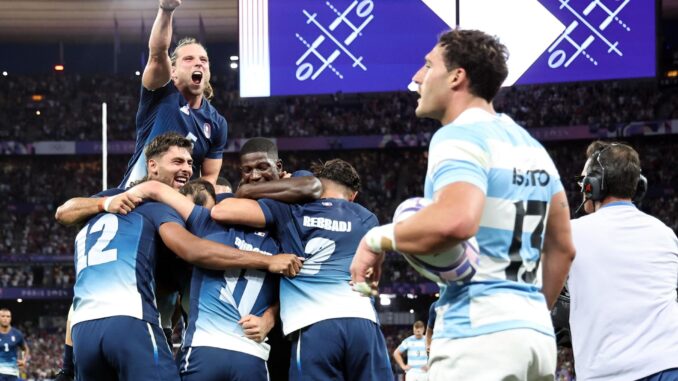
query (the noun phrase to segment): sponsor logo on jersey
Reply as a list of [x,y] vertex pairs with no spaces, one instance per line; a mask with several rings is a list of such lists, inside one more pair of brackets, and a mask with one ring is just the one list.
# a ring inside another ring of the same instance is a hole
[[204,135],[209,139],[211,135],[211,127],[209,123],[204,123],[203,128]]

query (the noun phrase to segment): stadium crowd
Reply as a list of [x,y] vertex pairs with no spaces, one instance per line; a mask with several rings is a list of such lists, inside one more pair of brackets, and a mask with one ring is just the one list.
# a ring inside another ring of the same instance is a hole
[[[56,207],[70,197],[94,194],[100,190],[101,163],[99,157],[0,156],[0,218],[0,262],[18,262],[0,269],[0,287],[71,287],[75,278],[71,264],[55,264],[43,258],[43,263],[25,264],[33,257],[72,256],[75,230],[58,225],[53,218]],[[0,77],[0,109],[7,116],[0,121],[0,141],[71,140],[93,140],[101,138],[98,127],[101,101],[109,102],[109,139],[134,140],[134,111],[137,106],[138,78],[83,77],[66,75],[43,77]],[[265,136],[365,135],[433,131],[437,127],[433,122],[416,120],[413,113],[414,95],[407,93],[317,96],[260,100],[238,98],[233,77],[217,78],[214,86],[228,91],[218,91],[213,102],[229,120],[229,138]],[[642,120],[678,118],[678,96],[669,92],[658,92],[652,83],[605,82],[594,84],[544,85],[505,89],[496,100],[496,109],[506,112],[528,128],[585,124],[597,128]],[[309,168],[312,162],[338,157],[351,162],[361,175],[363,188],[356,200],[375,213],[382,222],[390,221],[392,212],[400,201],[421,193],[427,158],[424,149],[296,152],[281,152],[287,171]],[[678,146],[676,139],[670,136],[663,138],[649,138],[631,142],[642,158],[644,175],[649,179],[650,189],[641,207],[678,232],[678,195],[673,191],[678,187],[677,158],[672,154]],[[29,326],[25,328],[33,354],[26,379],[48,379],[58,370],[63,332]],[[547,143],[562,178],[574,210],[580,201],[579,189],[573,178],[580,173],[586,142]],[[399,255],[388,255],[382,286],[422,283],[422,279]],[[574,380],[574,373],[571,349],[559,349],[558,380]],[[127,163],[128,156],[112,156],[109,160],[109,184],[117,185]],[[237,185],[240,171],[236,155],[225,155],[222,175]],[[389,354],[411,331],[401,326],[385,330]]]
[[[107,102],[108,112],[109,140],[133,140],[135,136],[135,113],[139,97],[139,77],[84,76],[61,73],[47,76],[14,76],[0,77],[0,112],[7,117],[0,120],[0,140],[13,140],[27,142],[42,140],[97,140],[101,139],[100,124],[102,102]],[[417,120],[414,114],[417,94],[412,93],[336,94],[332,95],[254,99],[239,99],[234,72],[212,77],[213,87],[217,90],[212,103],[226,118],[229,124],[229,138],[243,138],[257,136],[285,136],[289,137],[351,135],[376,135],[427,132],[435,131],[437,125],[429,120]],[[641,81],[523,86],[503,89],[495,100],[496,109],[513,116],[516,121],[529,128],[556,126],[588,125],[592,128],[610,127],[635,121],[678,118],[678,94],[673,90],[658,90],[655,82]]]

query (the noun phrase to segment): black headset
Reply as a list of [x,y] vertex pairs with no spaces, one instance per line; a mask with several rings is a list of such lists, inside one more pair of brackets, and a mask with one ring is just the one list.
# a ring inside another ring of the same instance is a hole
[[[605,182],[605,167],[599,158],[606,150],[618,144],[611,144],[593,153],[591,160],[592,163],[594,159],[598,163],[599,169],[597,168],[589,171],[586,176],[582,179],[581,192],[584,194],[585,200],[601,201],[607,196],[608,192]],[[643,198],[647,190],[647,181],[646,177],[640,174],[636,188],[636,192],[633,197],[634,202],[639,203]],[[589,168],[593,167],[589,163]]]

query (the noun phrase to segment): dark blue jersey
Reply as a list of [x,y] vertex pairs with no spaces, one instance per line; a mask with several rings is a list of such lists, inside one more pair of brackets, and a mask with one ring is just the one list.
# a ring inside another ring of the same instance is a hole
[[[258,343],[245,337],[238,320],[250,314],[260,316],[277,300],[279,276],[261,270],[234,268],[223,271],[210,270],[194,267],[191,288],[189,322],[184,342],[184,347],[195,347],[206,346],[232,350],[250,354],[267,360],[270,347],[265,343]],[[196,205],[187,221],[187,227],[197,236],[243,250],[259,252],[269,255],[279,254],[279,244],[266,232],[220,225],[211,219],[209,210]]]
[[9,331],[6,334],[0,333],[0,375],[19,376],[19,371],[17,363],[17,358],[18,349],[25,347],[23,334],[15,328],[11,327]]
[[227,136],[227,122],[207,100],[203,97],[201,107],[197,109],[190,108],[186,100],[171,80],[167,85],[153,91],[147,90],[142,85],[140,102],[136,118],[136,145],[134,153],[129,163],[120,187],[126,188],[130,183],[146,176],[146,158],[143,152],[145,147],[157,136],[169,132],[176,132],[186,137],[193,142],[193,178],[199,177],[202,164],[205,158],[216,159],[221,159],[226,146]]
[[305,259],[301,272],[296,278],[282,278],[280,287],[281,313],[284,333],[287,334],[321,320],[346,317],[355,317],[378,321],[371,299],[362,297],[351,289],[349,268],[359,243],[368,230],[378,225],[376,216],[360,205],[341,199],[332,199],[326,198],[303,204],[288,204],[268,199],[258,200],[264,213],[267,225],[279,240],[283,252],[296,254]]
[[155,300],[155,281],[154,277],[157,247],[160,240],[157,231],[163,223],[174,222],[183,226],[184,222],[174,210],[166,205],[154,202],[148,202],[140,205],[127,215],[100,213],[91,218],[77,235],[75,242],[75,259],[76,277],[71,324],[113,316],[129,316],[159,325],[159,318]]

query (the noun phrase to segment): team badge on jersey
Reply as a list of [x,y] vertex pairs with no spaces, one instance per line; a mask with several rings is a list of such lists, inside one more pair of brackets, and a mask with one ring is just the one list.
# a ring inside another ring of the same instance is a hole
[[322,205],[326,207],[332,207],[333,203],[332,205],[332,202],[330,202],[324,201],[326,202],[322,202]]
[[204,135],[209,139],[211,134],[211,127],[209,123],[204,123],[203,128]]

